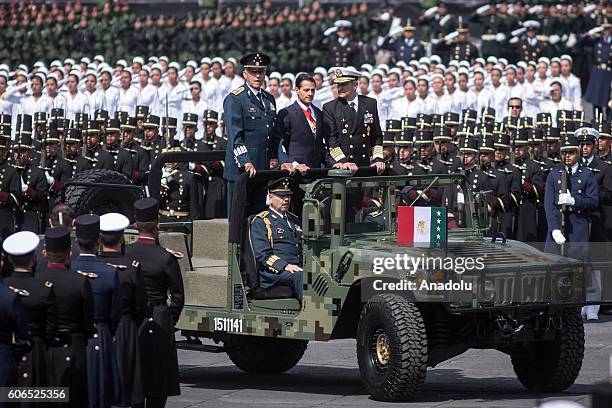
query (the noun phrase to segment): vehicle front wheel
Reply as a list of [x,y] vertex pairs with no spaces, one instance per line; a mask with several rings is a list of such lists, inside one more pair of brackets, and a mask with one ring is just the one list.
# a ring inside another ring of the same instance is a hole
[[368,392],[374,399],[384,401],[404,401],[415,395],[425,379],[428,357],[428,346],[425,325],[421,314],[416,305],[398,295],[388,294],[382,294],[374,297],[365,305],[361,313],[357,336],[357,357],[362,380]]
[[556,337],[554,341],[534,342],[511,351],[511,360],[518,379],[527,389],[539,392],[560,392],[570,387],[574,382],[580,371],[584,355],[584,328],[579,308],[567,308],[561,314],[561,327],[556,330]]

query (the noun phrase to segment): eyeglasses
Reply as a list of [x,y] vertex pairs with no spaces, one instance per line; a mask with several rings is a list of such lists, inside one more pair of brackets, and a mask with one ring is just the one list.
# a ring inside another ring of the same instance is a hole
[[522,109],[522,106],[520,105],[509,105],[509,108],[514,109]]

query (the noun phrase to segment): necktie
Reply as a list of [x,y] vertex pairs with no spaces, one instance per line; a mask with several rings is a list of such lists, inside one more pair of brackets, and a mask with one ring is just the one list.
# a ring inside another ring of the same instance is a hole
[[355,102],[350,102],[349,106],[356,112],[356,106]]
[[313,135],[316,135],[316,122],[310,110],[310,108],[306,108],[308,109],[304,109],[303,111],[312,131]]
[[257,99],[258,99],[261,105],[264,109],[265,111],[265,105],[263,99],[262,92],[259,92],[257,95]]

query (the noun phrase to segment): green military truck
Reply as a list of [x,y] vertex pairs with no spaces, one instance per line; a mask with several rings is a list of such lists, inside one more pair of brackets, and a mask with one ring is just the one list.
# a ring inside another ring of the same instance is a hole
[[[301,248],[304,270],[304,296],[300,303],[290,287],[260,288],[256,263],[249,239],[249,221],[266,205],[258,200],[267,181],[287,174],[279,171],[261,171],[251,180],[244,174],[237,182],[231,220],[203,220],[162,225],[160,244],[185,254],[180,262],[187,299],[176,329],[187,339],[176,343],[183,349],[225,352],[238,368],[250,373],[281,373],[297,365],[309,342],[355,338],[358,363],[364,386],[374,399],[389,401],[409,400],[425,380],[426,370],[471,348],[496,349],[509,355],[518,379],[527,389],[542,392],[560,392],[573,384],[580,370],[584,353],[584,329],[579,307],[585,303],[589,266],[582,262],[542,252],[522,242],[483,237],[483,231],[488,225],[488,193],[472,193],[462,175],[398,176],[374,176],[369,169],[361,169],[354,175],[344,170],[314,169],[305,178],[294,176],[301,190],[293,198],[301,201],[303,239]],[[435,191],[440,193],[461,188],[466,202],[457,213],[456,227],[448,229],[446,243],[436,248],[400,247],[397,243],[397,208],[404,203],[400,192],[414,188],[422,198]],[[442,268],[390,268],[373,273],[374,260],[406,255],[414,257],[440,257],[450,261],[472,257],[481,258],[483,268],[458,272]],[[218,159],[216,153],[166,153],[153,165],[153,175],[167,161],[202,161]],[[86,211],[90,202],[105,210],[127,206],[111,202],[123,194],[106,194],[107,204],[91,197],[79,211]],[[96,196],[88,189],[74,185],[67,187],[65,201],[78,205],[83,192]],[[366,204],[362,196],[376,197],[378,205],[375,220]],[[159,180],[151,180],[148,189],[152,197],[159,193]],[[437,290],[453,280],[461,290]],[[443,285],[438,287],[422,286],[424,281]],[[218,346],[202,343],[202,339],[212,339]]]

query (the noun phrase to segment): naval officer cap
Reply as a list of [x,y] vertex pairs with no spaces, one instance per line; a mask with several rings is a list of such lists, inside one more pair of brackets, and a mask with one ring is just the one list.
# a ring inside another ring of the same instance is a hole
[[85,214],[76,218],[76,237],[80,239],[93,240],[98,239],[100,231],[100,218],[98,215],[90,214]]
[[11,235],[5,239],[2,245],[3,250],[9,255],[18,256],[26,255],[34,252],[34,250],[38,247],[40,240],[38,236],[34,233],[29,231],[21,231]]
[[119,213],[108,213],[100,216],[100,231],[106,233],[120,232],[126,229],[129,225],[129,219],[125,216]]
[[47,252],[58,253],[64,253],[69,251],[71,247],[70,235],[70,231],[64,227],[54,227],[49,229],[45,233],[45,248]]
[[292,195],[293,193],[291,189],[292,181],[289,177],[285,177],[280,179],[274,180],[268,183],[268,189],[269,193],[279,196],[283,196]]
[[245,69],[263,69],[267,67],[271,61],[270,57],[265,54],[260,52],[252,53],[247,54],[240,59],[240,62]]
[[593,128],[587,127],[581,127],[574,132],[574,135],[579,142],[594,142],[599,139],[600,135],[598,131]]
[[335,76],[333,82],[337,84],[350,82],[355,81],[361,76],[361,72],[354,69],[342,67],[338,67],[335,71]]
[[134,218],[136,222],[149,222],[158,220],[158,203],[156,199],[148,197],[140,199],[134,203]]

